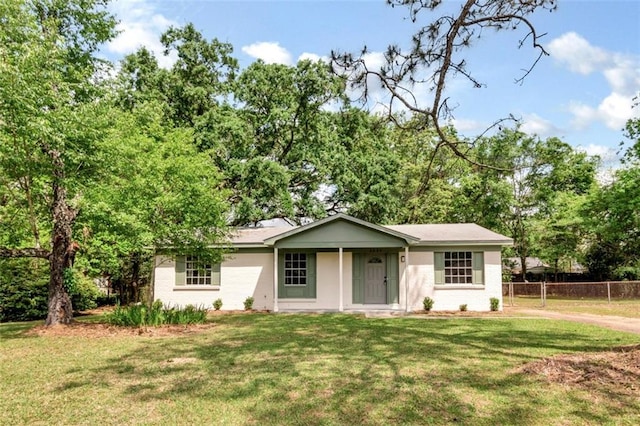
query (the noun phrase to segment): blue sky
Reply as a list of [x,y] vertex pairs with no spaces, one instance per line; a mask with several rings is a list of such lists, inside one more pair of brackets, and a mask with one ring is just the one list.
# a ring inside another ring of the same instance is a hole
[[[473,137],[496,119],[512,114],[522,119],[524,131],[544,137],[556,136],[592,154],[598,154],[609,161],[623,138],[622,129],[628,118],[640,116],[640,108],[631,109],[632,98],[640,92],[640,0],[560,0],[558,10],[553,13],[543,11],[531,17],[539,32],[546,34],[542,41],[550,56],[543,59],[521,85],[513,83],[536,58],[536,52],[529,48],[518,49],[518,42],[524,35],[523,31],[499,33],[488,31],[468,53],[469,70],[487,87],[478,90],[462,80],[451,81],[447,94],[456,106],[454,126],[462,133]],[[155,52],[164,66],[169,66],[174,58],[162,57],[159,35],[171,25],[177,26],[192,22],[208,39],[215,38],[233,44],[235,54],[243,68],[258,58],[268,62],[293,64],[301,58],[324,58],[333,50],[358,52],[365,44],[371,53],[367,59],[374,65],[381,57],[381,53],[390,42],[406,46],[418,25],[431,21],[426,14],[415,24],[410,23],[406,8],[389,8],[383,0],[220,1],[214,0],[112,0],[111,9],[120,20],[121,35],[105,48],[110,59],[118,59],[143,44]],[[459,1],[444,1],[443,9],[459,8]],[[428,93],[417,88],[419,99],[429,100]],[[381,92],[373,94],[383,101],[386,94]]]

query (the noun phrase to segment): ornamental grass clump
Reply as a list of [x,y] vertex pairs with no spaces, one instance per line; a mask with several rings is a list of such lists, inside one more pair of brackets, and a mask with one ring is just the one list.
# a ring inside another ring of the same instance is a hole
[[150,326],[158,326],[166,324],[197,324],[206,322],[207,310],[203,307],[196,307],[188,304],[185,308],[164,306],[160,300],[156,300],[150,307],[143,304],[130,305],[124,307],[117,305],[113,312],[107,315],[107,322],[117,326],[143,327]]

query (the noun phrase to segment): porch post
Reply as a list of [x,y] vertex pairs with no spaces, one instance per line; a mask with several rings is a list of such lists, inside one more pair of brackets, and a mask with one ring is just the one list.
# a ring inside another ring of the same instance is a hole
[[344,310],[343,295],[343,248],[339,246],[339,311],[341,312]]
[[405,308],[406,312],[410,311],[409,301],[408,296],[409,298],[409,275],[408,277],[409,271],[409,247],[405,245],[405,272],[404,276],[405,294]]
[[273,311],[278,313],[278,251],[277,247],[274,247],[273,276]]

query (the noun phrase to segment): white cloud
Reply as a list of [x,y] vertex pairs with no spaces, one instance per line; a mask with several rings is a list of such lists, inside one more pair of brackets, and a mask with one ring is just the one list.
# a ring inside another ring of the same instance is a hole
[[276,63],[277,64],[292,65],[293,63],[291,54],[284,48],[280,46],[278,42],[257,42],[250,45],[241,47],[241,50],[246,54],[254,58],[263,60],[265,63],[270,64]]
[[480,121],[469,119],[463,119],[455,118],[450,120],[450,124],[458,131],[462,133],[468,132],[473,133],[483,132],[485,130],[489,127],[486,123]]
[[131,54],[143,45],[154,54],[161,67],[168,68],[177,60],[175,55],[164,56],[163,52],[164,48],[160,42],[160,36],[170,26],[178,24],[157,12],[154,4],[148,0],[114,0],[110,5],[110,9],[120,21],[116,28],[120,33],[115,39],[108,43],[106,47],[108,51],[121,55]]
[[552,122],[541,117],[536,114],[526,114],[522,119],[522,123],[520,129],[521,131],[530,135],[536,135],[542,138],[553,136],[560,134],[562,130],[555,126]]
[[328,57],[326,56],[322,56],[312,53],[304,52],[298,57],[298,61],[307,60],[314,62],[320,61],[324,62],[328,64],[330,61]]
[[610,54],[604,50],[590,45],[586,39],[573,32],[569,32],[551,41],[547,47],[552,57],[561,63],[567,66],[571,71],[586,75],[600,69],[608,63]]
[[578,147],[578,149],[584,152],[590,156],[598,156],[604,161],[608,161],[616,159],[617,155],[615,150],[613,148],[601,145],[594,144],[590,144],[586,147]]
[[579,101],[570,102],[568,109],[574,116],[572,123],[577,129],[583,129],[587,127],[593,122],[600,122],[613,130],[620,130],[626,121],[633,117],[632,98],[637,95],[640,87],[640,56],[612,52],[593,46],[584,38],[572,31],[552,41],[547,47],[552,57],[556,59],[560,64],[567,67],[570,71],[584,75],[595,73],[601,74],[607,82],[612,91],[602,99],[598,105],[589,105]]

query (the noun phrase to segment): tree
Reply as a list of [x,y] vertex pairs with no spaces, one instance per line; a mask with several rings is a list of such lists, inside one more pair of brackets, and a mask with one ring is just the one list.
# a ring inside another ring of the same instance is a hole
[[223,188],[223,182],[211,156],[205,152],[199,152],[194,143],[191,129],[174,128],[164,124],[161,104],[148,102],[138,106],[134,112],[112,112],[111,116],[115,118],[106,136],[99,144],[97,151],[103,160],[97,179],[88,186],[81,203],[81,209],[77,219],[77,238],[82,241],[91,272],[102,275],[122,284],[122,297],[137,301],[137,291],[144,281],[141,269],[155,252],[190,254],[209,257],[213,261],[218,261],[221,250],[216,247],[226,238],[227,193]]
[[[555,10],[556,0],[524,0],[520,1],[504,0],[487,1],[481,0],[465,0],[456,13],[444,14],[433,21],[421,26],[412,37],[410,48],[405,49],[397,45],[389,45],[384,55],[384,63],[377,69],[370,68],[366,62],[367,51],[366,46],[357,56],[350,53],[332,52],[332,59],[336,72],[347,77],[353,89],[361,89],[366,102],[371,84],[378,84],[390,94],[388,109],[389,117],[393,118],[394,109],[398,106],[423,117],[423,127],[433,128],[440,139],[437,149],[445,147],[453,151],[455,155],[471,162],[476,161],[466,154],[466,148],[447,134],[445,122],[451,117],[452,109],[446,91],[448,82],[454,77],[460,77],[469,81],[472,87],[479,88],[483,85],[468,69],[464,54],[473,44],[476,39],[482,37],[490,30],[498,31],[524,29],[525,35],[519,43],[520,48],[527,42],[539,53],[532,65],[519,80],[525,77],[546,52],[540,41],[541,36],[528,17],[540,9]],[[408,9],[410,19],[417,23],[425,14],[443,9],[442,0],[387,0],[391,7],[402,6]],[[431,101],[421,105],[413,94],[416,85],[426,86],[423,92],[433,94]]]
[[325,63],[305,60],[292,67],[278,64],[266,64],[261,61],[254,62],[242,72],[235,85],[234,96],[241,104],[237,112],[238,128],[244,137],[234,138],[224,151],[224,168],[229,187],[233,189],[233,225],[253,224],[265,219],[284,218],[297,222],[307,218],[316,218],[325,216],[325,208],[317,195],[329,181],[330,167],[337,142],[335,114],[326,109],[331,105],[340,105],[343,89],[342,81],[333,75]]
[[[513,252],[521,259],[524,275],[526,271],[526,258],[533,255],[544,253],[546,244],[538,245],[549,234],[555,234],[560,239],[566,232],[545,227],[540,224],[550,225],[562,216],[561,212],[568,207],[561,200],[575,202],[574,198],[584,196],[590,191],[595,181],[595,174],[598,162],[584,153],[575,151],[570,145],[556,138],[541,139],[526,135],[522,132],[506,129],[495,136],[481,139],[477,142],[475,150],[470,153],[478,164],[494,164],[495,168],[478,167],[474,172],[462,179],[462,204],[457,208],[467,213],[466,221],[475,222],[511,236],[514,240]],[[568,226],[571,218],[563,217],[563,222]],[[565,244],[565,248],[576,248],[577,244],[571,245]]]
[[625,153],[623,167],[616,171],[612,182],[594,190],[583,210],[583,217],[590,231],[589,246],[587,250],[586,259],[590,272],[601,279],[640,279],[640,260],[638,256],[640,249],[640,183],[640,118],[628,120],[624,133],[634,143]]
[[[100,0],[39,0],[4,2],[0,6],[0,116],[0,174],[3,178],[3,194],[10,194],[10,199],[1,206],[3,223],[20,226],[28,221],[31,235],[27,238],[26,234],[2,239],[8,245],[0,250],[1,257],[41,257],[49,260],[50,272],[47,325],[71,322],[72,306],[65,284],[77,247],[72,238],[72,231],[78,211],[76,202],[82,191],[81,177],[94,172],[89,159],[104,123],[100,104],[96,102],[100,93],[100,86],[96,81],[100,74],[100,62],[95,55],[99,45],[114,36],[115,21],[104,9],[104,2]],[[10,216],[12,211],[21,211],[16,217]]]

